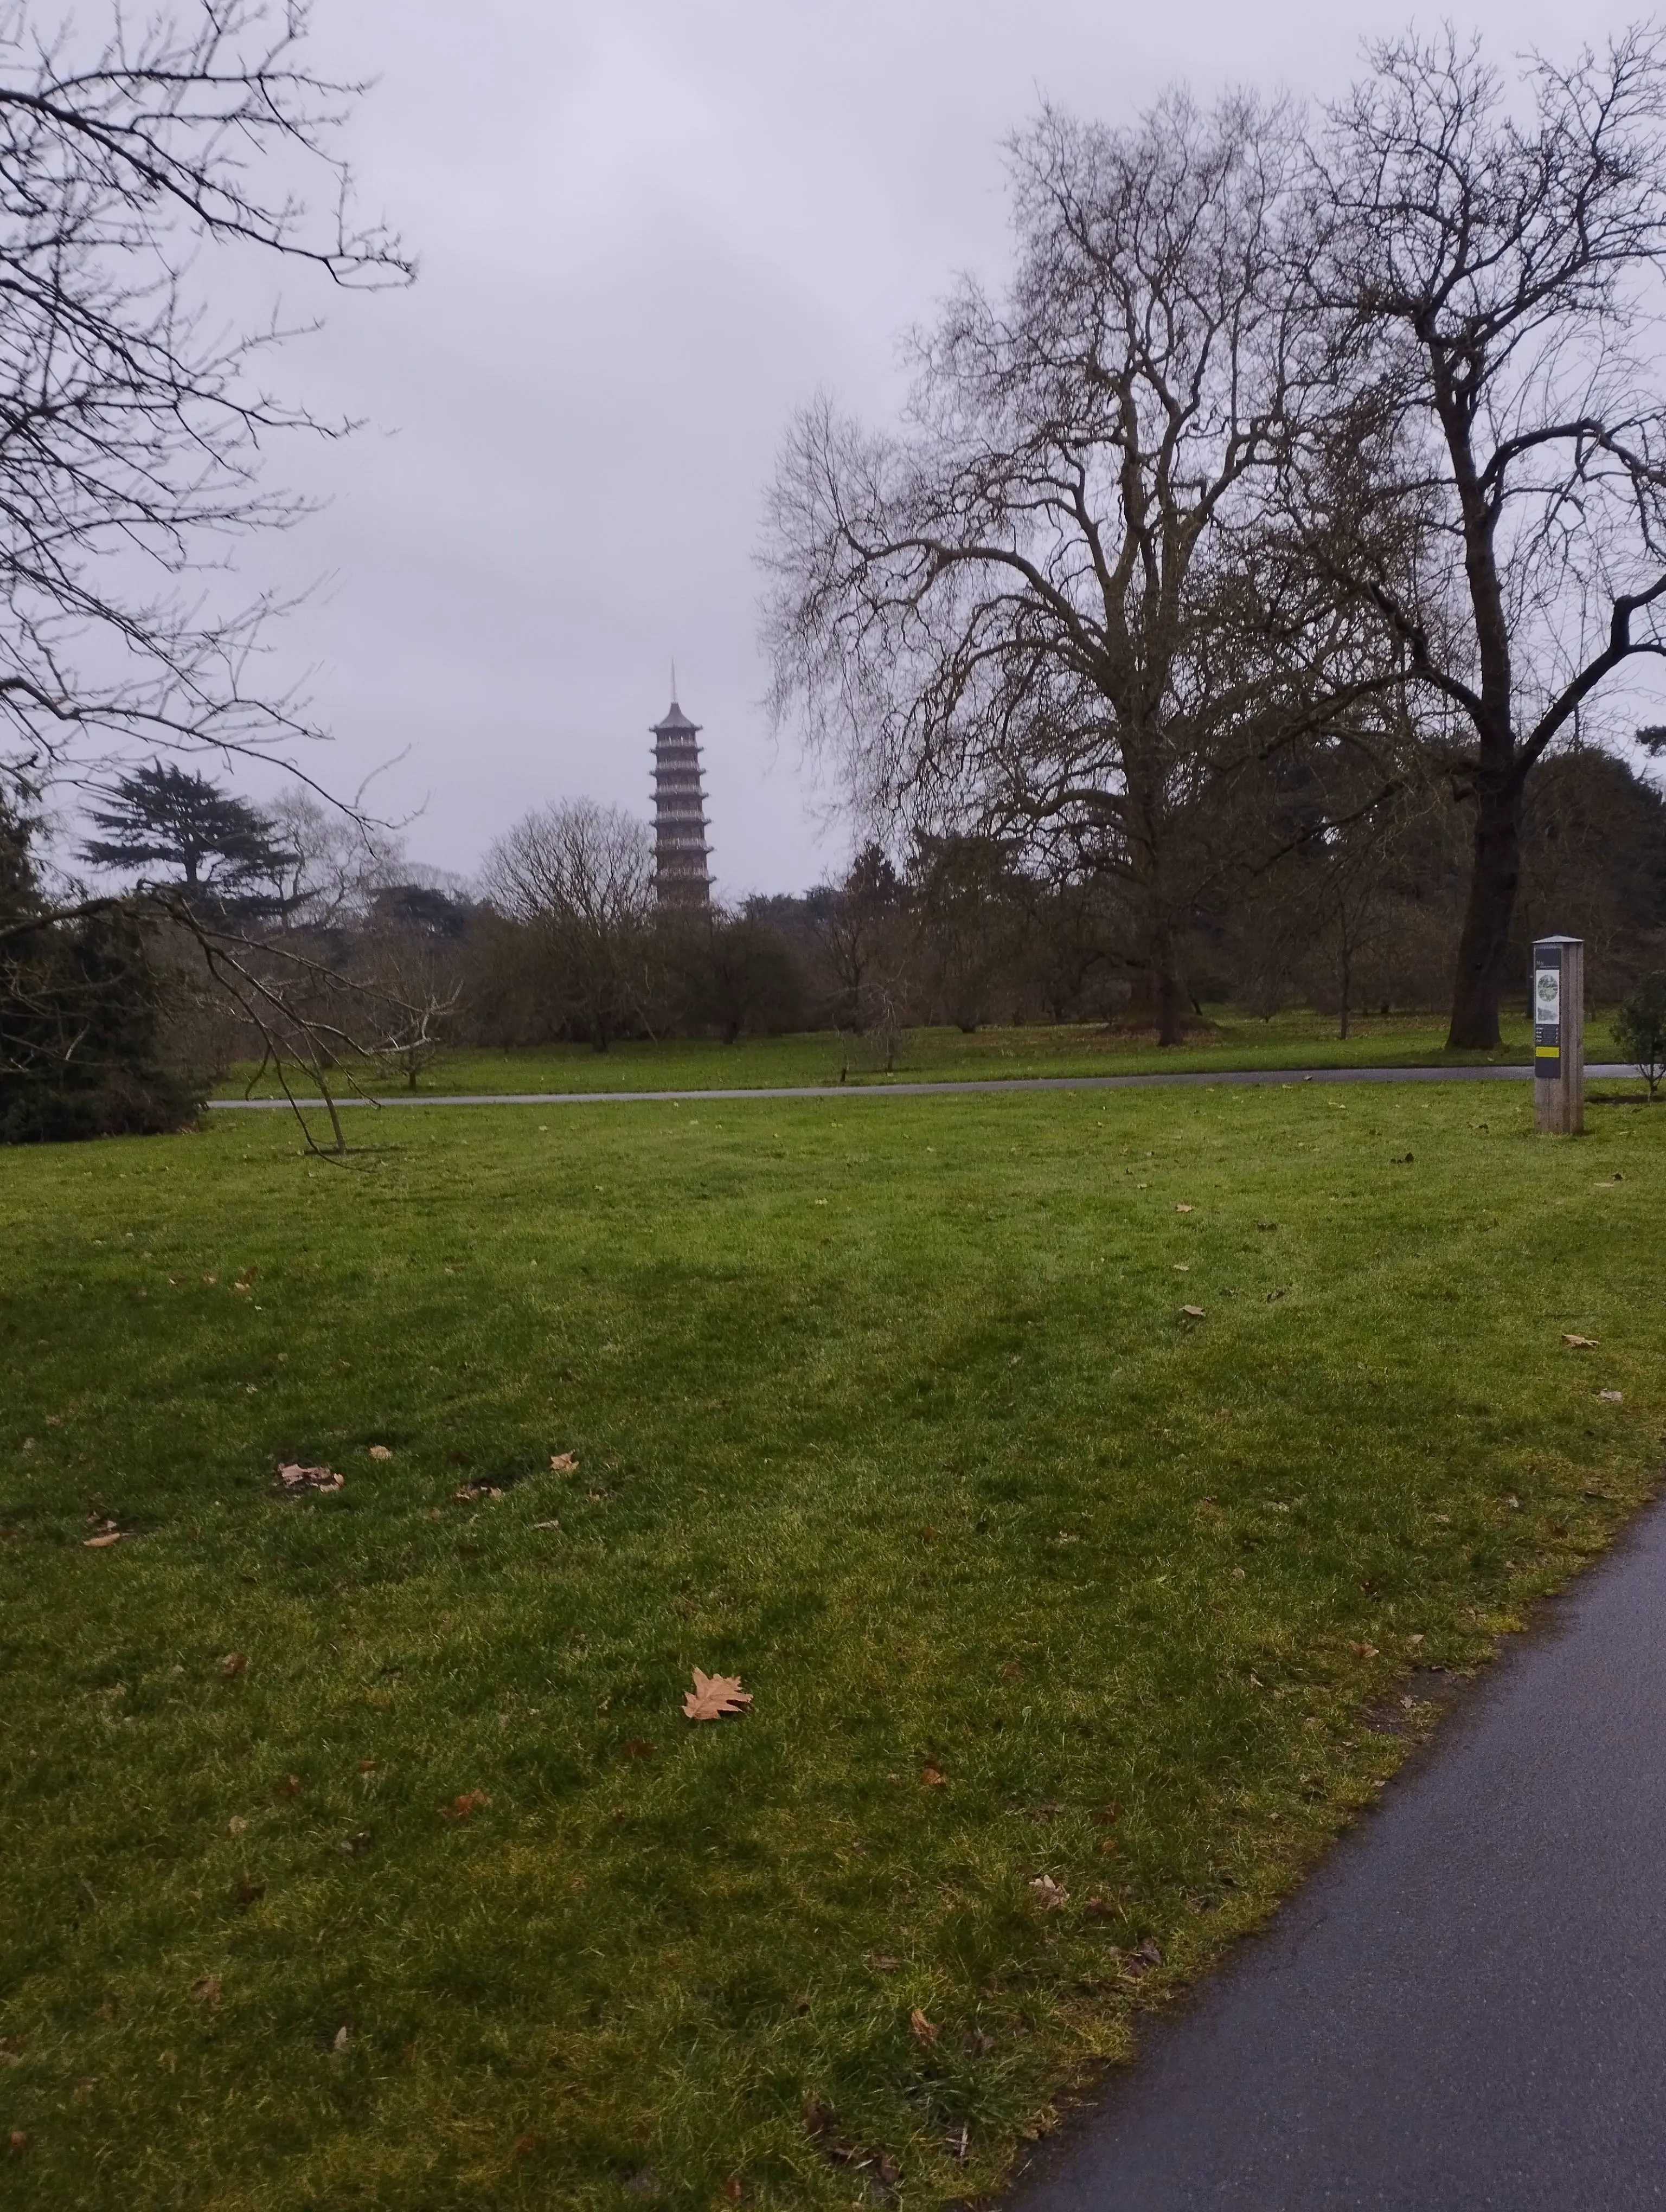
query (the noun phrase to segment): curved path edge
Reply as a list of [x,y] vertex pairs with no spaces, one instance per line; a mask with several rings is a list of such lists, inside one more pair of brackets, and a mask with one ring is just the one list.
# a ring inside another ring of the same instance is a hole
[[1461,1691],[1434,1735],[1261,1931],[1236,1946],[1215,1973],[1142,2026],[1140,2057],[1073,2112],[1003,2198],[1007,2212],[1634,2212],[1666,2204],[1666,1502],[1657,1496],[1602,1558],[1535,1609],[1528,1630]]

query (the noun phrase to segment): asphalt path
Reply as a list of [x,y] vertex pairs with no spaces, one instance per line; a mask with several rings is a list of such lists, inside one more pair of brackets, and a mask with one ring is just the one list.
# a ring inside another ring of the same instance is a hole
[[1173,2019],[1151,2031],[1144,2053],[1095,2108],[1067,2124],[1007,2200],[1014,2212],[1602,2212],[1666,2206],[1666,1501],[1649,1508],[1616,1552],[1547,1607],[1541,1624],[1457,1699],[1436,1738],[1288,1906]]
[[[678,1101],[728,1101],[938,1096],[1029,1091],[1231,1085],[1293,1085],[1299,1083],[1443,1082],[1455,1080],[1530,1079],[1530,1065],[1434,1067],[1340,1067],[1309,1070],[1209,1071],[813,1085],[504,1094],[398,1094],[372,1097],[346,1091],[336,1099],[337,1106],[552,1106]],[[281,1098],[214,1099],[208,1103],[216,1110],[288,1110],[292,1102]],[[1587,1078],[1631,1078],[1639,1072],[1627,1063],[1588,1066]],[[321,1097],[296,1097],[297,1105],[322,1106]]]

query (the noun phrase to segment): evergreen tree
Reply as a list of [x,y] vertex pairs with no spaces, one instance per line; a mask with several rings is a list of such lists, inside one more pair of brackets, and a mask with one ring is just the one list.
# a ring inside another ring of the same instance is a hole
[[119,906],[67,920],[53,920],[46,911],[29,850],[33,824],[0,797],[0,1143],[161,1133],[188,1124],[200,1107],[200,1091],[166,1056],[164,1030],[167,985],[139,917]]
[[100,868],[147,871],[160,866],[176,872],[171,878],[147,878],[148,881],[174,881],[192,905],[245,913],[271,911],[277,902],[277,882],[295,856],[282,849],[271,823],[252,806],[198,772],[156,762],[119,777],[103,794],[106,805],[92,811],[93,823],[107,835],[83,844],[81,856]]

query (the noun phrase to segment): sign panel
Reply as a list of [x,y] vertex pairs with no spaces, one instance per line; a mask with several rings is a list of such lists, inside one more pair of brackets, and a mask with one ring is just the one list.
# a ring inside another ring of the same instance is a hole
[[1560,957],[1553,954],[1555,964],[1540,964],[1546,957],[1541,953],[1535,963],[1533,982],[1534,1060],[1535,1075],[1547,1078],[1558,1078],[1560,1071],[1561,973]]

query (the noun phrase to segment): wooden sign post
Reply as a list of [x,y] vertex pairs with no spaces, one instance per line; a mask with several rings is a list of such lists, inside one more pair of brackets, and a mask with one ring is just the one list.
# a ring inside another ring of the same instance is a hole
[[1577,1134],[1584,1133],[1584,941],[1564,935],[1535,940],[1533,948],[1532,1002],[1535,1125],[1540,1133]]

